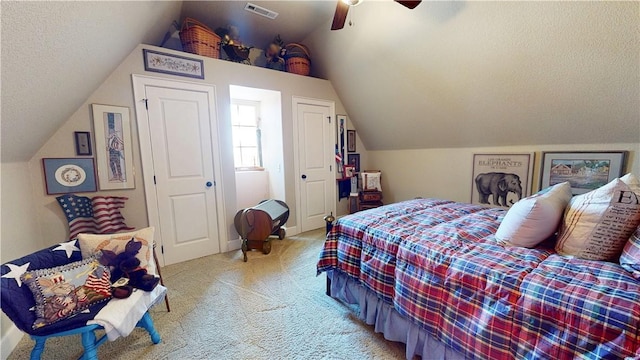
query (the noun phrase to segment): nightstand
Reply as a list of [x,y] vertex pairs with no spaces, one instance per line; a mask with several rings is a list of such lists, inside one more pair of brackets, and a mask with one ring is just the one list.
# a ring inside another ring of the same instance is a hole
[[357,212],[360,210],[359,205],[359,193],[355,192],[357,193],[350,193],[349,200],[349,214],[352,214]]
[[365,210],[369,209],[376,208],[383,205],[382,198],[382,192],[375,190],[364,190],[359,193],[359,210]]

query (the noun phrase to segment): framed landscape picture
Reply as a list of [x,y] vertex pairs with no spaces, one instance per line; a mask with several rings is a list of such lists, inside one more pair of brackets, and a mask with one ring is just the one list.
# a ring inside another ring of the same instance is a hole
[[609,152],[543,152],[540,185],[540,189],[564,182],[569,182],[574,195],[585,193],[598,188],[623,175],[626,158],[626,151],[613,151]]
[[534,153],[522,153],[520,154],[474,154],[473,159],[472,190],[472,196],[471,203],[476,204],[481,204],[499,207],[509,207],[519,200],[530,195],[532,179],[532,173]]

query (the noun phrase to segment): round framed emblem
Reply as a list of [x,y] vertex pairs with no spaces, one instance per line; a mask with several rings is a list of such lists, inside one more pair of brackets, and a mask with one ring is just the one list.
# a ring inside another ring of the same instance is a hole
[[77,186],[81,185],[87,178],[85,171],[80,167],[76,165],[70,164],[66,164],[60,166],[55,172],[55,178],[58,183],[64,186],[70,187]]

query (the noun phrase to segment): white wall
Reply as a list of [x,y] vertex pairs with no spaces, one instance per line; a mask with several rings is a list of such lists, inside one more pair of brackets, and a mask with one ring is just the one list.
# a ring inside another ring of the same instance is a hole
[[236,211],[257,205],[261,201],[270,198],[269,180],[268,171],[240,171],[235,173],[236,183]]
[[[42,248],[46,242],[43,238],[40,229],[35,204],[33,200],[33,192],[29,169],[29,163],[25,162],[0,164],[0,239],[2,240],[0,248],[0,262],[4,263],[23,256]],[[5,346],[13,347],[11,343],[20,338],[22,334],[11,332],[17,336],[7,336],[8,331],[12,328],[12,323],[3,313],[0,319],[0,324],[2,340],[2,358],[5,358]]]
[[[216,90],[217,113],[222,167],[223,199],[226,211],[226,223],[219,226],[227,233],[227,239],[237,239],[237,234],[233,225],[233,219],[236,209],[236,181],[233,157],[230,118],[230,85],[235,85],[276,91],[281,93],[284,185],[285,200],[292,210],[288,226],[296,226],[294,179],[292,96],[299,96],[334,101],[337,113],[347,113],[329,81],[193,55],[140,44],[106,80],[49,139],[29,162],[29,177],[33,184],[34,213],[39,219],[38,232],[49,235],[42,241],[47,245],[62,241],[68,234],[67,223],[53,196],[46,195],[40,162],[42,157],[75,157],[73,131],[92,131],[90,105],[96,103],[130,107],[131,112],[134,166],[136,188],[132,190],[105,191],[86,195],[116,195],[129,197],[126,207],[122,212],[128,225],[140,228],[148,225],[141,165],[131,74],[139,74],[214,85]],[[142,48],[148,48],[204,60],[205,80],[200,80],[144,71]],[[11,242],[3,237],[2,244]]]
[[623,144],[547,145],[475,148],[459,148],[408,150],[384,151],[370,151],[369,155],[371,166],[383,171],[382,179],[384,202],[389,203],[401,201],[418,197],[431,197],[447,199],[463,202],[471,202],[473,153],[512,153],[535,152],[535,158],[532,184],[534,193],[538,189],[542,151],[603,151],[626,150],[630,152],[627,161],[627,171],[640,175],[640,143],[621,143]]

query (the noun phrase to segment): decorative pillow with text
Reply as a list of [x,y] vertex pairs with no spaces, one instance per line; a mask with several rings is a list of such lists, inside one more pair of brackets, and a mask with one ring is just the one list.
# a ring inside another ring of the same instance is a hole
[[565,212],[564,217],[557,241],[556,250],[559,254],[592,260],[616,261],[620,255],[627,241],[640,223],[640,192],[634,191],[635,187],[630,187],[625,181],[634,180],[630,174],[620,179],[615,179],[606,185],[587,193],[576,196],[571,200]]

